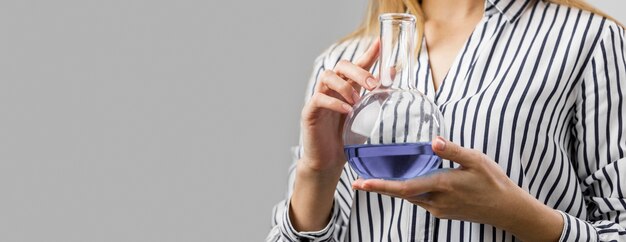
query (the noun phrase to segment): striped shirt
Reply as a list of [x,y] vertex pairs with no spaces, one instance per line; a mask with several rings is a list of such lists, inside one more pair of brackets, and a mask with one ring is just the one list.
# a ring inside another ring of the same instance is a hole
[[[457,56],[439,89],[435,90],[430,71],[427,48],[423,45],[415,65],[416,87],[438,105],[444,117],[447,138],[462,146],[479,150],[497,162],[512,181],[543,203],[561,212],[565,222],[560,241],[626,241],[626,129],[626,75],[625,32],[618,24],[592,13],[539,0],[487,0],[485,6],[485,14]],[[422,208],[404,200],[375,193],[351,190],[351,184],[357,175],[349,166],[345,166],[336,190],[331,220],[321,231],[297,232],[289,220],[289,199],[294,178],[294,165],[290,169],[288,197],[274,207],[270,232],[266,241],[516,241],[512,234],[489,225],[456,220],[438,219]],[[307,91],[307,100],[311,96],[321,71],[333,68],[340,59],[353,60],[367,49],[372,39],[360,38],[335,44],[317,58]],[[457,164],[444,160],[442,168],[456,168]],[[294,149],[296,160],[303,150]],[[397,118],[404,118],[400,109]]]

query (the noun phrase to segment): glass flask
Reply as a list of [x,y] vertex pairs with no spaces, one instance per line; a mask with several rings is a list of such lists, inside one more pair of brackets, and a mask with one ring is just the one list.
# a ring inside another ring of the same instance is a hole
[[344,151],[350,165],[362,179],[372,179],[403,180],[417,177],[439,167],[441,160],[432,150],[431,142],[435,137],[444,133],[443,117],[439,110],[438,106],[415,88],[415,74],[412,63],[416,56],[415,47],[416,18],[412,15],[391,13],[380,15],[380,56],[378,62],[379,86],[362,97],[360,102],[356,104],[346,118],[343,129]]

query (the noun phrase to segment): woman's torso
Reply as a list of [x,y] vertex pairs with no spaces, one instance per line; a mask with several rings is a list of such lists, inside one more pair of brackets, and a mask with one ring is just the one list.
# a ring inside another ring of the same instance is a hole
[[[578,179],[585,176],[583,168],[578,165],[581,158],[575,150],[579,140],[584,138],[575,135],[577,100],[581,86],[580,79],[588,67],[589,59],[608,22],[601,17],[575,9],[539,1],[508,1],[502,0],[493,5],[488,1],[485,15],[463,47],[437,91],[433,87],[427,52],[424,43],[416,64],[415,86],[438,105],[444,116],[447,138],[461,145],[482,151],[498,163],[510,178],[540,201],[552,207],[584,219],[588,216],[583,195],[585,188]],[[492,226],[461,221],[437,219],[421,208],[403,200],[373,193],[352,190],[350,184],[357,177],[347,164],[337,190],[342,221],[349,221],[343,241],[514,241],[513,236]],[[332,47],[319,63],[318,74],[324,69],[332,69],[338,60],[358,57],[369,45],[371,39],[354,39]],[[443,168],[456,167],[451,161],[443,161]],[[315,82],[311,82],[308,90],[313,91]],[[401,112],[397,118],[402,120]],[[592,170],[598,167],[587,167]]]

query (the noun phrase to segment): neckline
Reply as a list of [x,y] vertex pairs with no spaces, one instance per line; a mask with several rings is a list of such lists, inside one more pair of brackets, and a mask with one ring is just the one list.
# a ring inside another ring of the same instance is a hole
[[[420,56],[417,58],[424,58],[427,74],[428,90],[424,90],[430,93],[434,93],[433,98],[433,102],[440,104],[440,100],[442,93],[452,92],[449,88],[460,78],[466,80],[467,76],[459,77],[461,67],[461,60],[467,59],[471,62],[470,69],[471,67],[481,51],[476,49],[474,56],[465,56],[467,53],[471,44],[472,37],[479,31],[483,31],[481,38],[481,42],[486,38],[492,38],[485,33],[487,27],[486,25],[491,17],[485,15],[476,25],[459,50],[449,68],[443,78],[438,88],[435,88],[435,84],[432,75],[432,70],[430,60],[430,54],[428,48],[426,35],[422,37],[422,43],[420,49]],[[451,73],[455,73],[454,77],[452,80]]]

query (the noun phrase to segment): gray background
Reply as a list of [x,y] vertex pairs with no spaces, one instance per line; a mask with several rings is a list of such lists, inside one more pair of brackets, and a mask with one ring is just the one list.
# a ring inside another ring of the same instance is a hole
[[[365,9],[365,1],[329,0],[307,1],[280,0],[268,1],[63,0],[57,1],[11,0],[0,3],[0,241],[260,241],[268,231],[271,206],[284,196],[287,169],[291,161],[289,148],[297,143],[298,121],[304,90],[314,59],[322,50],[358,25]],[[625,23],[624,2],[619,0],[594,3]]]

